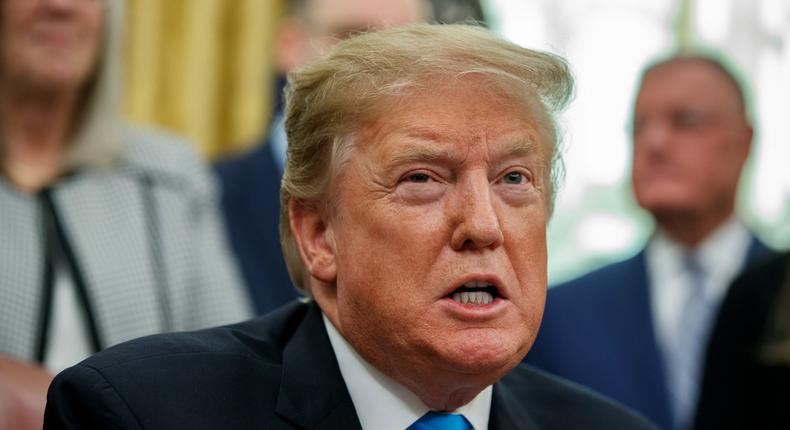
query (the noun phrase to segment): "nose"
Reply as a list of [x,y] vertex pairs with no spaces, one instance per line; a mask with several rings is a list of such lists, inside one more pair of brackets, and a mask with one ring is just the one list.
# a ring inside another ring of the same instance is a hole
[[484,175],[476,180],[471,180],[464,184],[460,184],[459,197],[456,202],[458,215],[458,220],[451,239],[451,247],[457,251],[466,250],[479,250],[487,248],[496,248],[503,243],[504,237],[492,199],[491,185]]
[[648,121],[639,127],[638,131],[634,131],[634,144],[638,147],[646,149],[652,152],[656,151],[660,151],[667,147],[671,142],[671,127],[667,124],[661,121]]

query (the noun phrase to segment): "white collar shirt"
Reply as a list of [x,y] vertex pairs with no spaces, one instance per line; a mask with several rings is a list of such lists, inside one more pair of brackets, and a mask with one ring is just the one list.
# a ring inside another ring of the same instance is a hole
[[[651,310],[658,344],[664,350],[670,346],[677,337],[680,330],[681,312],[691,293],[691,279],[684,262],[691,251],[675,241],[665,232],[658,230],[651,239],[645,251],[646,268],[650,287]],[[751,241],[751,236],[745,226],[733,216],[703,241],[693,252],[704,272],[703,288],[705,296],[717,306],[723,298],[729,285],[744,266]]]
[[[344,381],[349,392],[363,430],[404,430],[430,410],[416,395],[391,378],[379,371],[358,354],[324,314],[324,323]],[[475,397],[472,401],[453,412],[464,416],[476,430],[487,430],[492,398],[492,386],[488,386]]]

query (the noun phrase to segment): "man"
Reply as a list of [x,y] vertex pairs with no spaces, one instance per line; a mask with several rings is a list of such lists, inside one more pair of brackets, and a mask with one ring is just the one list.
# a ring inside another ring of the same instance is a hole
[[[267,139],[251,151],[236,158],[221,161],[217,167],[223,190],[222,203],[230,239],[258,313],[263,314],[296,298],[298,294],[291,284],[283,259],[278,232],[280,206],[278,199],[287,146],[282,112],[278,105]],[[429,13],[427,0],[295,0],[288,2],[288,16],[278,32],[275,45],[276,67],[281,76],[296,68],[315,61],[339,41],[360,32],[426,20]],[[279,78],[277,89],[278,96],[284,82]]]
[[752,129],[747,118],[743,92],[734,77],[717,61],[699,56],[669,58],[644,71],[633,114],[633,187],[638,203],[653,215],[658,228],[645,249],[631,259],[604,268],[550,290],[542,330],[528,362],[602,392],[646,415],[665,429],[687,429],[694,414],[702,359],[711,321],[730,281],[746,263],[768,252],[734,215],[736,192],[741,171],[751,147]]
[[311,301],[295,303],[254,321],[205,331],[145,338],[99,354],[58,376],[50,389],[45,421],[48,428],[268,428],[419,429],[433,421],[448,421],[462,429],[650,428],[643,420],[587,392],[519,365],[537,335],[546,291],[546,226],[552,207],[554,187],[551,180],[557,157],[554,115],[568,99],[572,87],[566,64],[556,57],[518,47],[473,27],[416,25],[366,34],[344,41],[324,59],[289,76],[286,115],[289,149],[282,190],[281,235],[291,278],[313,296]]

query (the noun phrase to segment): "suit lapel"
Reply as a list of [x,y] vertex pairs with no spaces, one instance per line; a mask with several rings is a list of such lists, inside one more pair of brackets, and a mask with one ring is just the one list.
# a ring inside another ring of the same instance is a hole
[[644,250],[633,258],[623,276],[623,281],[629,288],[621,288],[622,295],[610,299],[621,302],[617,310],[622,313],[621,322],[629,322],[622,327],[627,331],[624,345],[629,345],[623,350],[631,357],[623,361],[631,365],[630,372],[623,372],[623,376],[640,383],[644,387],[638,387],[635,392],[644,392],[649,398],[643,400],[647,403],[652,405],[653,409],[669,423],[671,415],[669,407],[663,356],[657,342],[654,328],[650,292],[650,283],[646,266]]
[[354,406],[341,375],[334,352],[323,325],[321,310],[313,303],[283,352],[282,378],[277,400],[276,411],[282,417],[302,428],[309,429],[361,429]]

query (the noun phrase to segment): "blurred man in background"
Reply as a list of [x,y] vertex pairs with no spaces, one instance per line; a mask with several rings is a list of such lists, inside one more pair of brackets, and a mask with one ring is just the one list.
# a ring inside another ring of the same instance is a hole
[[[265,313],[299,296],[292,285],[283,260],[278,229],[280,208],[279,191],[287,146],[282,108],[278,101],[267,138],[252,151],[237,158],[218,162],[217,170],[223,185],[222,203],[225,214],[229,236],[258,313]],[[427,20],[430,15],[430,4],[425,0],[294,0],[288,2],[287,16],[276,38],[275,54],[279,77],[277,98],[283,85],[285,75],[293,69],[314,62],[340,41],[361,32]]]
[[664,429],[684,429],[690,426],[696,404],[702,362],[712,320],[730,282],[744,266],[769,252],[735,216],[736,193],[741,172],[750,150],[753,131],[746,113],[745,97],[739,83],[722,64],[705,56],[674,57],[653,65],[644,72],[633,112],[633,187],[638,204],[653,215],[657,228],[646,247],[634,257],[601,269],[550,290],[542,330],[527,361],[603,393],[645,414]]

